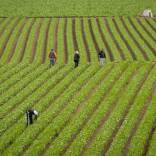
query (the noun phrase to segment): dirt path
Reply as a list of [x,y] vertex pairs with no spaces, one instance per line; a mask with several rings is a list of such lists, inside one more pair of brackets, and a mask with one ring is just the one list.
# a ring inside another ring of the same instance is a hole
[[106,155],[107,152],[111,146],[112,143],[114,138],[115,138],[123,123],[127,115],[128,114],[131,107],[134,103],[134,102],[137,97],[139,93],[139,92],[143,86],[143,84],[144,84],[146,80],[149,75],[149,74],[153,68],[152,66],[151,69],[147,72],[146,72],[144,77],[140,83],[138,87],[135,91],[135,92],[132,97],[128,104],[128,105],[125,109],[121,119],[119,120],[116,126],[113,131],[112,135],[111,136],[108,140],[103,149],[101,152],[101,154],[102,156]]
[[96,40],[96,38],[92,28],[92,25],[91,18],[88,18],[88,21],[90,33],[93,41],[93,43],[97,53],[97,58],[98,56],[98,52],[99,54],[100,49]]
[[96,21],[98,28],[100,34],[104,44],[109,54],[109,57],[111,62],[114,61],[114,57],[112,52],[109,46],[105,36],[103,32],[98,18],[96,18]]
[[91,60],[89,48],[88,43],[86,39],[86,35],[84,25],[83,17],[80,18],[81,26],[81,30],[83,41],[84,46],[86,51],[87,61],[87,62],[91,62]]
[[120,19],[127,32],[134,42],[135,44],[141,52],[143,56],[143,57],[147,62],[149,59],[146,53],[139,43],[138,42],[136,38],[135,40],[135,38],[131,32],[129,30],[123,18],[121,17]]
[[[64,155],[64,154],[70,146],[80,132],[85,126],[88,122],[92,116],[96,111],[99,107],[102,102],[106,97],[111,90],[115,83],[115,82],[119,80],[121,76],[124,72],[126,69],[126,67],[119,76],[118,74],[111,84],[108,89],[107,92],[104,92],[103,96],[101,96],[99,101],[93,109],[88,113],[86,118],[77,130],[72,136],[72,137],[66,144],[64,148],[64,149],[60,155]],[[95,92],[96,91],[92,90],[91,94],[94,94]],[[80,108],[76,109],[79,110],[79,109]]]
[[72,33],[73,39],[74,51],[78,50],[79,51],[77,40],[76,33],[76,24],[75,26],[76,21],[75,18],[72,18]]
[[21,63],[23,59],[25,51],[28,41],[30,34],[32,28],[36,20],[34,17],[29,27],[25,37],[24,40],[24,42],[22,43],[24,43],[20,51],[19,56],[17,62],[17,63]]
[[133,137],[135,134],[144,116],[149,106],[152,99],[152,96],[156,90],[156,82],[154,82],[153,87],[152,89],[151,87],[151,92],[144,104],[139,115],[135,124],[133,128],[132,128],[127,141],[125,145],[124,146],[124,147],[121,152],[121,156],[125,156],[127,154],[129,146]]
[[54,34],[54,41],[53,46],[56,53],[57,53],[58,47],[58,32],[60,19],[59,17],[56,22]]
[[110,35],[110,36],[115,44],[116,48],[117,48],[119,53],[122,60],[126,60],[125,56],[122,49],[121,48],[118,42],[114,36],[112,31],[111,30],[108,22],[106,18],[102,18],[104,19],[104,22],[108,31]]
[[46,54],[47,50],[47,46],[49,34],[49,31],[51,22],[51,18],[49,18],[49,19],[46,30],[45,35],[43,48],[42,53],[42,64],[46,63],[45,62]]
[[156,52],[154,48],[152,47],[151,46],[148,42],[139,31],[132,21],[130,17],[128,17],[128,19],[130,23],[134,29],[140,37],[151,51],[152,52],[154,56],[156,56]]
[[32,44],[32,52],[31,57],[29,61],[29,63],[33,63],[35,57],[36,51],[37,46],[40,32],[41,27],[43,23],[43,19],[40,19],[40,22],[36,30],[33,43]]
[[20,21],[20,18],[18,18],[15,23],[14,23],[12,27],[9,31],[9,33],[6,38],[4,44],[3,44],[1,49],[0,50],[0,58],[1,58],[4,52],[10,38],[17,25]]
[[67,64],[68,62],[68,51],[67,38],[67,28],[68,20],[66,17],[64,20],[64,31],[63,35],[64,39],[64,63]]
[[25,19],[25,20],[19,29],[18,33],[17,34],[13,43],[12,48],[9,55],[8,56],[6,63],[9,63],[10,62],[12,57],[13,57],[17,44],[20,36],[25,25],[27,21],[27,19]]
[[132,49],[128,42],[122,33],[119,27],[118,26],[118,25],[115,19],[113,18],[112,20],[117,31],[125,44],[131,55],[133,59],[133,60],[137,60],[137,57],[135,53]]

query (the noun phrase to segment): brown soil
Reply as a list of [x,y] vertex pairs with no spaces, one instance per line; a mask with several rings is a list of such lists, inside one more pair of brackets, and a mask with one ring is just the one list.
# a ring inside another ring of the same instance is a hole
[[91,60],[89,48],[88,43],[86,39],[86,36],[85,31],[83,18],[80,18],[81,26],[81,31],[84,45],[86,51],[87,61],[87,62],[91,62]]
[[33,19],[29,27],[25,37],[24,39],[24,43],[20,51],[19,56],[17,62],[17,63],[21,63],[23,59],[25,51],[28,41],[31,30],[36,20],[36,19],[33,18]]
[[129,30],[123,18],[121,17],[120,19],[127,32],[134,42],[135,44],[141,52],[145,60],[148,61],[149,59],[146,53],[139,43],[138,42],[136,38],[135,40],[135,38],[131,32]]
[[109,46],[105,36],[103,32],[98,18],[96,18],[96,21],[98,28],[100,34],[104,44],[109,54],[110,61],[114,61],[114,57],[110,47]]

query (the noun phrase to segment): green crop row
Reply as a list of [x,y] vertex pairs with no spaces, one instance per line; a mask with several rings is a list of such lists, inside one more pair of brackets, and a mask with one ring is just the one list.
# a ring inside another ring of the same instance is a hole
[[[135,65],[129,65],[129,67],[128,68],[120,78],[115,84],[109,93],[109,94],[105,99],[100,106],[92,116],[88,122],[82,130],[76,137],[71,144],[67,150],[68,151],[64,154],[67,155],[80,155],[84,146],[89,140],[89,139],[93,134],[93,133],[100,124],[100,120],[101,122],[103,117],[104,118],[107,113],[107,112],[111,107],[112,114],[114,111],[112,110],[116,108],[115,107],[114,103],[117,103],[117,99],[119,98],[118,94],[120,93],[121,97],[124,91],[125,93],[125,89],[123,89],[124,84],[125,85],[129,78],[133,76],[134,72],[138,66],[139,65],[133,64]],[[95,155],[93,154],[89,153],[91,154],[89,155]],[[86,150],[85,148],[84,150]]]
[[[42,100],[35,104],[32,105],[35,107],[39,106],[41,107],[37,109],[39,110],[41,114],[43,110],[47,116],[47,112],[49,112],[49,108],[51,105],[62,92],[64,92],[67,87],[71,82],[75,80],[75,78],[82,74],[82,73],[86,68],[88,66],[82,66],[82,67],[78,69],[73,72],[71,72],[71,67],[69,66],[67,66],[66,69],[62,70],[63,73],[58,73],[57,78],[59,74],[60,75],[65,76],[65,74],[69,75],[69,77],[66,77],[57,85],[55,87],[53,83],[54,88],[52,89],[54,90],[49,90],[48,95],[45,96]],[[15,139],[17,135],[21,134],[21,138],[23,136],[22,132],[26,130],[26,131],[28,130],[29,131],[31,129],[25,129],[24,126],[22,126],[25,119],[24,116],[18,123],[13,126],[16,128],[16,131],[13,131],[12,133],[14,132],[14,136],[11,136]],[[34,97],[33,96],[34,100],[32,98],[31,102],[37,99]],[[56,83],[55,77],[52,81]],[[41,88],[40,90],[45,90],[45,88]],[[12,148],[12,146],[11,145],[8,149]],[[41,93],[39,94],[43,96],[43,93]],[[18,127],[18,134],[17,131],[17,125]],[[20,143],[17,141],[15,140],[16,143]],[[45,126],[41,124],[40,126]],[[39,93],[37,93],[36,97]],[[40,129],[38,126],[38,130]],[[27,137],[30,139],[32,139],[28,137],[30,136]],[[27,99],[30,100],[30,99],[31,98]],[[25,107],[25,105],[22,106]],[[21,150],[21,148],[18,149]],[[48,83],[47,85],[49,85]],[[8,142],[7,140],[6,142]],[[53,108],[53,105],[52,106]],[[13,146],[14,148],[14,145]]]

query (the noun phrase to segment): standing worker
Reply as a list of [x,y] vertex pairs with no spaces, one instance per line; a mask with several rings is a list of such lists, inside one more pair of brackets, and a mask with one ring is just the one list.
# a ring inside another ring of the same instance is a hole
[[80,59],[80,56],[78,51],[75,51],[74,58],[75,68],[78,67]]
[[50,67],[54,65],[57,59],[57,56],[54,50],[55,49],[51,49],[50,53],[49,54],[50,63]]
[[33,117],[34,115],[34,119],[37,120],[38,114],[38,112],[37,111],[30,108],[26,111],[27,125],[27,126],[33,124]]
[[103,65],[105,61],[106,57],[106,56],[103,50],[101,50],[98,55],[99,57],[100,65]]

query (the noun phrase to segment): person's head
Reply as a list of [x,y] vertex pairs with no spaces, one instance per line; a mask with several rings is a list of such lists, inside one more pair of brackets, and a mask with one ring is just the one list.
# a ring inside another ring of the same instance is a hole
[[53,50],[52,48],[50,52],[54,52],[54,48]]

